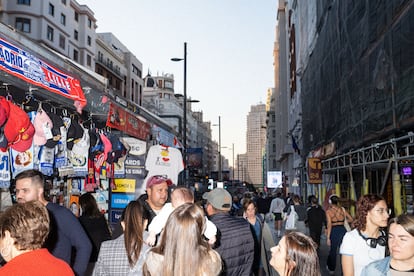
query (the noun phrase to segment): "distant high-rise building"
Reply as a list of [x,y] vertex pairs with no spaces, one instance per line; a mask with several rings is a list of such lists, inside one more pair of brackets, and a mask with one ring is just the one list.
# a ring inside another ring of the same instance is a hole
[[253,184],[257,187],[263,187],[263,158],[265,150],[266,142],[266,104],[259,104],[251,106],[251,110],[247,116],[247,130],[246,135],[247,153],[247,177],[246,181]]

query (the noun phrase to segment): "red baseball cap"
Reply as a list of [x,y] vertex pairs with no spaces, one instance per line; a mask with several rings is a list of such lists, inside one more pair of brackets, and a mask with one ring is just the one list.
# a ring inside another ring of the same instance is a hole
[[14,142],[9,146],[13,149],[20,152],[24,152],[32,147],[33,138],[35,131],[35,130],[34,126],[30,123],[28,127],[25,131],[18,135],[15,142]]
[[173,184],[172,180],[165,176],[161,175],[154,175],[149,178],[148,178],[146,186],[147,189],[155,185],[157,185],[166,182],[167,184],[167,186],[171,186]]
[[7,140],[10,146],[14,149],[18,151],[23,152],[30,148],[33,138],[35,130],[32,124],[28,115],[19,107],[11,102],[9,102],[10,111],[8,119],[4,127],[4,133]]

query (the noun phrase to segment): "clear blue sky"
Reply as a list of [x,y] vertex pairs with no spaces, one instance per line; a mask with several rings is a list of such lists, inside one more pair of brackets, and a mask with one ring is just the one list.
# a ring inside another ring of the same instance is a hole
[[[205,121],[210,121],[214,124],[218,124],[218,116],[221,116],[221,144],[230,149],[222,149],[222,154],[232,163],[232,143],[235,144],[235,155],[246,152],[246,117],[252,105],[265,102],[267,89],[274,86],[273,75],[273,47],[275,39],[277,0],[124,0],[120,1],[106,0],[77,0],[81,4],[87,5],[94,11],[98,27],[96,32],[112,32],[143,64],[143,74],[146,75],[149,69],[153,75],[168,73],[174,74],[175,82],[175,92],[182,94],[183,84],[183,63],[170,62],[170,57],[183,57],[183,44],[187,41],[187,96],[200,101],[192,106],[194,111],[203,111]],[[218,127],[213,127],[213,139],[218,141]]]

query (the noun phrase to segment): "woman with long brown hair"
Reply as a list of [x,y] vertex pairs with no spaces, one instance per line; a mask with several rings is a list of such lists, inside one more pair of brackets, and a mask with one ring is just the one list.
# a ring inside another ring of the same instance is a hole
[[124,211],[121,218],[121,224],[124,231],[117,239],[103,242],[100,250],[93,274],[94,275],[141,275],[142,271],[142,265],[145,259],[145,256],[149,248],[144,242],[148,234],[145,230],[149,214],[144,211],[144,207],[140,201],[131,201],[127,206]]
[[272,255],[270,262],[271,266],[278,272],[280,276],[319,276],[321,275],[317,251],[317,246],[311,238],[300,232],[294,232],[292,231],[285,234],[279,242],[279,244],[271,249]]
[[160,276],[218,276],[222,268],[221,259],[218,253],[210,247],[209,243],[203,238],[203,233],[205,229],[205,217],[202,208],[195,204],[189,203],[185,203],[174,210],[169,217],[162,233],[161,240],[158,245],[149,251],[143,269],[143,275]]

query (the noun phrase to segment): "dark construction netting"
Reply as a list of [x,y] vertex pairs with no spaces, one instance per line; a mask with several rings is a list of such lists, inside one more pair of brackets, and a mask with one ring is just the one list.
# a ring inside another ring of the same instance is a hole
[[329,1],[319,0],[317,24],[318,32],[317,42],[302,79],[303,129],[304,134],[303,138],[305,153],[331,141],[336,141],[339,152],[352,149],[414,129],[414,1],[382,0]]

